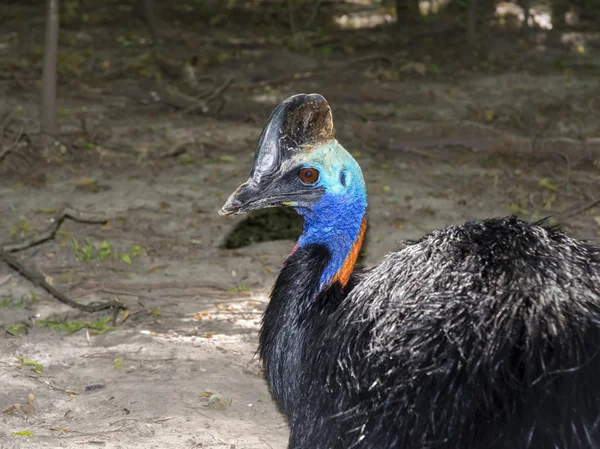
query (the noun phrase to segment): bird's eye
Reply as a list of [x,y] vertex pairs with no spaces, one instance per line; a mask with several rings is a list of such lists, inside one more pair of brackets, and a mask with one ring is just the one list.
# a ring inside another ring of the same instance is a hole
[[319,178],[319,171],[313,168],[304,168],[300,170],[299,175],[300,180],[305,184],[309,185],[313,185],[317,182]]

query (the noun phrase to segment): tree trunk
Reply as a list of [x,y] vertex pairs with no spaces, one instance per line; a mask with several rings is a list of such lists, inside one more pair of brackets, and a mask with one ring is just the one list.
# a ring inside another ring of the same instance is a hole
[[57,62],[59,27],[59,0],[47,0],[45,48],[43,67],[42,90],[41,121],[42,131],[51,134],[57,134],[58,132],[56,117],[57,111],[56,103],[57,89]]
[[152,0],[143,0],[143,6],[144,14],[149,30],[151,38],[156,44],[159,38],[158,30],[158,26],[155,14],[154,13],[154,5]]
[[470,0],[469,5],[467,21],[467,40],[470,46],[474,46],[476,43],[476,31],[477,19],[476,0]]
[[551,4],[552,8],[552,21],[554,29],[563,29],[566,27],[566,23],[565,16],[569,9],[569,3],[565,0],[552,0]]
[[529,25],[530,13],[531,1],[529,0],[521,0],[521,5],[523,9],[524,15],[524,19],[522,31],[525,38],[527,38],[529,34]]
[[396,24],[399,28],[410,24],[415,22],[420,13],[419,6],[419,0],[396,0]]

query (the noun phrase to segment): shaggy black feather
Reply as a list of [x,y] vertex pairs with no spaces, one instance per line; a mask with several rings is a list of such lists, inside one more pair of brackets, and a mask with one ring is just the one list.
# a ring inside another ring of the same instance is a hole
[[259,348],[273,393],[291,424],[290,449],[595,449],[600,445],[600,249],[566,236],[562,231],[509,218],[467,223],[436,231],[388,256],[377,266],[353,277],[344,291],[338,283],[317,294],[320,276],[330,257],[325,247],[310,244],[291,255],[278,277],[263,322]]
[[314,335],[318,335],[343,298],[342,290],[339,283],[335,283],[326,293],[319,294],[318,289],[320,278],[330,259],[330,251],[322,245],[312,244],[297,249],[286,261],[273,288],[269,305],[263,317],[259,345],[259,351],[264,363],[266,375],[274,397],[282,411],[289,417],[300,407],[302,378],[298,375],[303,366],[302,354],[307,353],[304,345],[311,342]]

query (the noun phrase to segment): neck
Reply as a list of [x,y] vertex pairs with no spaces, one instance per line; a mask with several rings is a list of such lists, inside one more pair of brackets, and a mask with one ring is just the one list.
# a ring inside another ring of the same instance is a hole
[[349,279],[361,246],[366,226],[366,195],[362,195],[365,200],[351,202],[346,200],[342,206],[334,207],[332,199],[327,197],[322,208],[312,207],[310,211],[302,209],[297,210],[305,219],[304,232],[295,249],[285,263],[275,283],[269,304],[264,314],[260,335],[259,351],[263,360],[266,374],[277,402],[287,416],[292,417],[297,408],[298,389],[303,377],[305,346],[314,344],[330,316],[338,307],[346,293],[344,288]]
[[330,255],[329,261],[322,273],[315,293],[322,291],[338,281],[343,288],[348,281],[352,272],[362,245],[366,229],[366,195],[361,193],[352,196],[352,201],[348,201],[348,197],[335,197],[325,198],[309,210],[305,209],[297,209],[304,218],[304,231],[297,244],[301,248],[313,244],[318,244],[327,248]]
[[291,418],[298,409],[297,399],[303,399],[298,393],[304,374],[304,361],[305,346],[315,344],[315,338],[327,324],[327,319],[337,308],[343,299],[344,293],[340,284],[336,282],[331,288],[316,294],[323,272],[330,263],[331,255],[328,249],[318,244],[310,244],[296,249],[288,258],[275,282],[268,305],[263,317],[260,333],[259,350],[266,374],[274,397],[284,413]]

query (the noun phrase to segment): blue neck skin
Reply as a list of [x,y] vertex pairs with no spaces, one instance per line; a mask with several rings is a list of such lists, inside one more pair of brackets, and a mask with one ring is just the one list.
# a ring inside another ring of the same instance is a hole
[[367,199],[362,179],[356,188],[342,194],[333,194],[326,192],[317,203],[313,204],[310,208],[298,207],[297,212],[304,217],[304,231],[298,242],[298,246],[301,247],[312,244],[319,244],[324,246],[331,252],[331,258],[321,277],[319,292],[330,285],[333,279],[343,266],[354,244],[358,240],[362,223],[366,213]]

